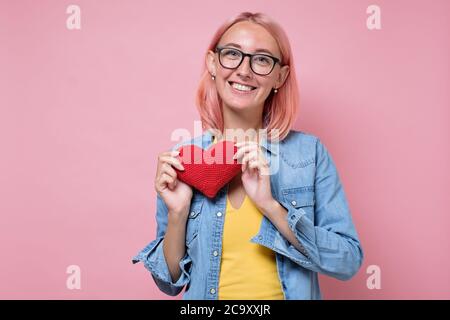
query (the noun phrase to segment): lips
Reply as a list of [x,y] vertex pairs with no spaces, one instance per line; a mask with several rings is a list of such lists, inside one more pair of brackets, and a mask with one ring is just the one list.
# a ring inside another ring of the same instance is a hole
[[237,82],[229,81],[228,82],[229,84],[232,88],[233,83],[234,83],[247,86],[253,88],[249,91],[252,91],[256,89],[256,87],[250,85]]

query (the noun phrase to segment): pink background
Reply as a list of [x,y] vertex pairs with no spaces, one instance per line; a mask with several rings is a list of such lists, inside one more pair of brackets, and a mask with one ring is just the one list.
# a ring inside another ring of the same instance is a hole
[[[356,277],[346,283],[321,276],[324,297],[328,299],[349,298],[361,299],[450,298],[450,238],[449,234],[450,146],[450,66],[449,59],[450,1],[421,1],[327,1],[221,1],[10,1],[0,1],[0,215],[0,298],[123,299],[171,299],[159,291],[143,265],[131,265],[130,258],[155,236],[154,214],[155,194],[153,183],[157,153],[171,147],[170,134],[175,127],[193,130],[193,120],[198,119],[194,99],[205,50],[216,28],[227,18],[245,10],[266,12],[284,27],[291,41],[301,94],[301,109],[295,128],[313,133],[322,139],[330,151],[338,167],[365,253],[365,263]],[[370,31],[366,28],[366,9],[371,3],[381,6],[382,30]],[[81,267],[81,290],[66,289],[66,267],[73,264]],[[81,30],[68,30],[66,9],[71,3],[81,6]],[[381,269],[381,290],[368,290],[366,267],[377,264]]]

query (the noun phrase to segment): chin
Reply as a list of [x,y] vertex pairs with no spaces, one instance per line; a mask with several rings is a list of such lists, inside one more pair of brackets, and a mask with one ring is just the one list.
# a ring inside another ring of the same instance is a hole
[[255,104],[253,103],[249,104],[248,102],[240,102],[232,101],[228,103],[226,101],[226,103],[229,107],[230,108],[237,111],[244,110],[249,110],[254,108],[255,106]]
[[258,105],[258,103],[254,101],[256,100],[254,99],[240,98],[233,97],[229,97],[226,99],[224,99],[225,104],[229,106],[230,108],[238,110],[249,109],[251,109]]

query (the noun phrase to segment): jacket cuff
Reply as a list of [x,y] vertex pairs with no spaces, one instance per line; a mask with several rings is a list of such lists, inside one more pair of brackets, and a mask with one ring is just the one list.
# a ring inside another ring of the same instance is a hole
[[300,245],[299,251],[308,259],[312,259],[314,255],[315,249],[315,228],[311,220],[307,216],[305,211],[301,208],[293,208],[292,206],[282,203],[283,207],[286,209],[287,213],[286,219],[289,227],[295,235]]
[[192,263],[191,259],[186,252],[183,258],[180,260],[179,265],[181,272],[179,279],[173,283],[163,251],[163,245],[164,237],[159,237],[153,241],[137,254],[132,260],[133,264],[140,262],[143,262],[146,269],[150,271],[155,282],[160,289],[160,290],[169,295],[177,295],[190,280],[190,270]]
[[302,208],[297,209],[289,209],[287,219],[288,217],[288,224],[292,231],[301,233],[305,237],[306,237],[309,242],[315,243],[315,228],[311,220],[307,216],[305,212]]

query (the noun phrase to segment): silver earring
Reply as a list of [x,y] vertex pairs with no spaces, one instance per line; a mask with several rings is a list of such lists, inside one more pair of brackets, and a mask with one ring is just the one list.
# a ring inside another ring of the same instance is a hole
[[215,76],[213,74],[211,77],[212,80],[215,80]]
[[277,93],[278,91],[279,90],[275,88],[274,91],[274,93]]

